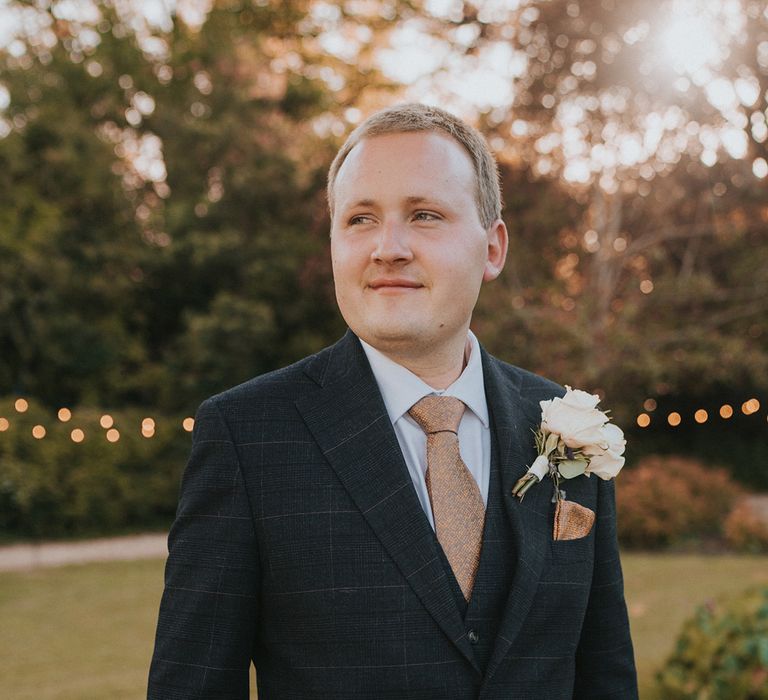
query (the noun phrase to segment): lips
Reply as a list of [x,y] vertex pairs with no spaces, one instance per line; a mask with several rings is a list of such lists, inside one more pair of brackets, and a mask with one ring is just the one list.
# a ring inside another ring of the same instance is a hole
[[424,286],[420,283],[409,279],[393,278],[382,278],[370,281],[367,286],[375,290],[385,290],[389,289],[393,290],[402,289],[416,289]]

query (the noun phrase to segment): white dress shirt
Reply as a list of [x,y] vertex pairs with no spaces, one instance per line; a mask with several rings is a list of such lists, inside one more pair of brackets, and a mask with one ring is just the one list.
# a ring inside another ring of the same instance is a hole
[[450,396],[460,399],[467,407],[460,422],[458,433],[461,457],[478,485],[483,501],[487,505],[490,471],[490,437],[489,416],[484,387],[482,365],[478,340],[470,330],[469,335],[469,356],[465,367],[458,379],[444,390],[434,389],[409,370],[391,360],[382,353],[361,340],[362,345],[376,379],[422,508],[434,531],[434,521],[425,479],[427,466],[426,455],[426,435],[407,411],[423,397],[432,394]]

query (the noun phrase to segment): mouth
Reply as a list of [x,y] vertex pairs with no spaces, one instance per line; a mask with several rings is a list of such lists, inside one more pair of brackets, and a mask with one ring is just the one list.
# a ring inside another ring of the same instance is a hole
[[407,279],[391,278],[393,279],[377,279],[368,283],[368,288],[378,292],[395,292],[413,290],[423,288],[423,284]]

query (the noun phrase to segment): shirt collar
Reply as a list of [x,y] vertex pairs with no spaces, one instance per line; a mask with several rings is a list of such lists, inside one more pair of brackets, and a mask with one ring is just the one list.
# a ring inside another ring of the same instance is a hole
[[445,390],[437,390],[427,384],[411,371],[390,359],[381,352],[364,341],[360,341],[380,390],[390,419],[393,425],[400,418],[418,401],[425,396],[432,394],[451,396],[460,399],[479,419],[486,429],[489,425],[489,416],[484,388],[483,373],[479,342],[474,334],[469,330],[469,356],[467,364],[459,377]]

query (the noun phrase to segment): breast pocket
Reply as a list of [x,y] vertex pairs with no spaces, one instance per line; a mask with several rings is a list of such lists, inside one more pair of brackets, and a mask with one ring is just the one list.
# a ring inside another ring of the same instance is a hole
[[594,557],[594,529],[586,536],[581,538],[569,540],[550,540],[550,551],[553,563],[564,562],[571,562],[592,561]]

